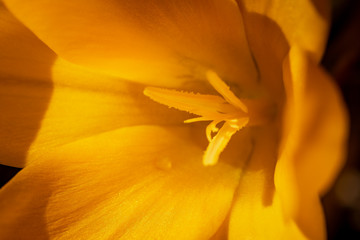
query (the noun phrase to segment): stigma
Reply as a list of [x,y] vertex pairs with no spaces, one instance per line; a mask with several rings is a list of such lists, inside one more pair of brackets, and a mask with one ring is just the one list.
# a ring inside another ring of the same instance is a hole
[[[209,95],[173,90],[154,87],[145,87],[144,94],[148,97],[157,102],[179,110],[188,112],[200,116],[198,117],[185,120],[184,123],[192,123],[202,121],[211,121],[206,128],[206,136],[209,142],[208,146],[204,153],[202,161],[204,166],[210,166],[214,165],[218,162],[220,154],[224,151],[231,138],[234,134],[250,124],[258,122],[258,113],[261,109],[250,101],[246,101],[247,103],[240,99],[231,91],[229,86],[213,71],[210,70],[206,72],[206,79],[220,95]],[[250,107],[255,106],[255,111]]]

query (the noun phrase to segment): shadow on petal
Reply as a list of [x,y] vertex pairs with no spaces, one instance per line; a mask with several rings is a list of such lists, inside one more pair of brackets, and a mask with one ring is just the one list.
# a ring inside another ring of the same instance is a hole
[[316,9],[319,15],[325,19],[328,20],[330,19],[330,6],[329,1],[325,0],[311,0],[311,1],[313,5]]
[[0,12],[1,16],[0,23],[1,28],[0,33],[0,119],[0,163],[11,166],[18,167],[24,167],[28,149],[35,138],[41,125],[41,121],[45,113],[52,94],[53,86],[51,78],[51,67],[56,57],[56,55],[8,12],[2,4],[0,4]]

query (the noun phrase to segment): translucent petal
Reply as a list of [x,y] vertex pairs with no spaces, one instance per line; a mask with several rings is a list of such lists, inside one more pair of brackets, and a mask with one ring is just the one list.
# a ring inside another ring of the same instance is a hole
[[109,132],[65,145],[52,153],[39,159],[29,166],[25,168],[0,191],[0,238],[5,239],[38,238],[67,239],[71,238],[80,239],[130,239],[209,239],[217,230],[224,220],[231,205],[232,198],[239,179],[239,170],[222,162],[211,168],[205,168],[201,162],[202,150],[192,143],[193,133],[185,128],[165,128],[149,126],[137,126]]

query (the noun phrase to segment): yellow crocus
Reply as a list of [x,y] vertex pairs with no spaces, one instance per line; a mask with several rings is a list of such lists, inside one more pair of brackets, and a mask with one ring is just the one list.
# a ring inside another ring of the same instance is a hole
[[323,0],[237,0],[69,0],[2,0],[0,6],[0,164],[24,168],[0,190],[0,239],[293,239],[326,239],[325,224],[320,198],[330,187],[343,164],[347,131],[347,117],[344,105],[335,84],[319,65],[325,45],[328,28],[328,5]]

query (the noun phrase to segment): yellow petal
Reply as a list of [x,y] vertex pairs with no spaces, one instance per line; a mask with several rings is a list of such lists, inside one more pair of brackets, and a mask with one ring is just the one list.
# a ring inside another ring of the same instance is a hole
[[106,133],[66,145],[49,155],[25,168],[0,191],[0,238],[5,239],[38,238],[65,239],[174,239],[209,239],[221,225],[230,207],[233,194],[239,179],[239,170],[220,162],[215,167],[203,167],[201,161],[202,149],[194,144],[192,133],[184,128],[164,128],[148,126],[139,126],[126,128]]
[[[277,158],[277,150],[278,144],[275,124],[263,129],[253,130],[254,142],[253,154],[247,165],[241,178],[231,212],[229,226],[229,240],[246,239],[253,239],[260,240],[277,239],[282,240],[319,239],[317,238],[307,238],[300,230],[292,219],[284,219],[282,211],[281,201],[274,185],[274,171]],[[319,213],[306,211],[310,219]]]
[[[268,41],[273,38],[266,29],[267,25],[272,24],[276,24],[279,28],[290,46],[295,44],[312,53],[316,60],[320,60],[326,45],[329,25],[330,11],[329,1],[323,0],[305,0],[297,1],[275,0],[265,1],[267,0],[249,1],[244,1],[238,0],[239,4],[243,10],[244,20],[246,26],[246,30],[250,30],[255,27],[258,32],[258,39],[261,36]],[[250,42],[257,39],[253,38]]]
[[275,184],[279,194],[285,217],[294,219],[300,228],[312,239],[320,239],[319,230],[320,217],[309,218],[309,213],[318,212],[320,215],[322,211],[319,206],[319,197],[330,187],[344,162],[346,145],[347,130],[347,114],[342,99],[331,78],[324,72],[308,54],[298,47],[293,47],[284,63],[284,78],[287,100],[285,108],[284,125],[280,154],[280,158],[276,167]]
[[177,1],[173,0],[165,1],[160,0],[142,1],[93,0],[89,1],[82,0],[67,2],[59,0],[46,1],[40,0],[28,1],[4,0],[9,9],[59,55],[69,61],[121,77],[148,84],[174,87],[204,78],[204,69],[210,68],[232,81],[245,82],[254,81],[256,73],[246,40],[242,23],[242,19],[236,3],[231,0],[212,0],[206,1],[194,0]]
[[120,79],[96,73],[65,61],[61,59],[57,59],[52,70],[52,79],[54,83],[53,93],[36,138],[28,151],[29,159],[33,156],[45,155],[54,148],[73,141],[100,133],[128,126],[147,124],[157,124],[161,125],[180,124],[190,115],[174,110],[169,110],[167,107],[158,105],[150,99],[143,95],[143,86],[136,84],[126,82]]
[[49,48],[40,41],[27,29],[12,16],[0,2],[0,163],[12,166],[22,167],[26,156],[26,153],[31,143],[35,138],[48,104],[50,100],[53,88],[51,80],[51,67],[56,56]]
[[[143,87],[135,84],[127,83],[118,79],[95,73],[67,62],[61,59],[57,59],[52,70],[52,75],[49,79],[49,83],[39,84],[34,80],[26,82],[16,77],[10,82],[3,85],[1,95],[5,112],[1,119],[1,128],[6,138],[2,139],[2,144],[6,147],[1,149],[5,156],[1,162],[13,166],[21,167],[27,164],[32,155],[45,155],[54,148],[69,142],[126,126],[140,125],[149,123],[166,125],[171,124],[181,124],[189,115],[158,105],[143,95]],[[43,95],[47,96],[45,93],[49,93],[41,119],[35,118],[37,112],[34,112],[34,107],[41,104],[44,99]],[[23,155],[20,159],[17,152],[23,150]],[[30,139],[30,132],[34,132],[34,136]],[[27,148],[23,147],[26,142]]]

